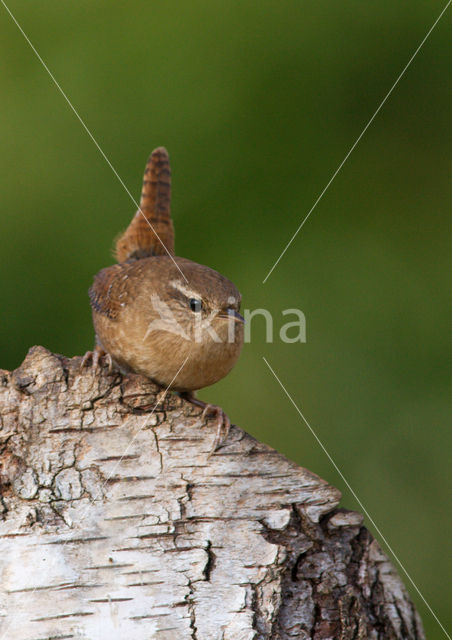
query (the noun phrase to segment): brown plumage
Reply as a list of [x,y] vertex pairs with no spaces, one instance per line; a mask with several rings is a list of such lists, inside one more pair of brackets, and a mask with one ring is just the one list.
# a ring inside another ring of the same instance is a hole
[[170,170],[168,154],[161,146],[151,154],[145,170],[140,207],[129,226],[117,241],[116,254],[119,263],[101,270],[96,276],[89,292],[98,347],[106,352],[120,370],[140,373],[152,379],[163,387],[188,392],[213,384],[228,373],[238,358],[243,342],[243,319],[240,315],[240,293],[232,282],[214,270],[186,259],[174,256],[174,233],[170,213]]
[[159,255],[174,255],[174,231],[170,211],[171,176],[169,158],[167,151],[164,147],[159,147],[153,151],[148,160],[145,170],[139,208],[126,231],[117,239],[115,254],[117,261],[121,263],[127,260]]

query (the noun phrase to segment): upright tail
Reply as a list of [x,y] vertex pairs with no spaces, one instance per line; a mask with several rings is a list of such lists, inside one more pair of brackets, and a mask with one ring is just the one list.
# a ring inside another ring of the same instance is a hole
[[140,202],[140,207],[126,230],[116,241],[115,255],[118,262],[160,255],[174,255],[174,230],[170,212],[171,180],[170,166],[168,153],[164,147],[159,147],[152,152],[146,165]]

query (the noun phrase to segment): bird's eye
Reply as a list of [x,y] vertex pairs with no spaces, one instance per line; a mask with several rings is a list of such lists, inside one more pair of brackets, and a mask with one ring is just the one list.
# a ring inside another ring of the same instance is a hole
[[194,312],[200,312],[202,308],[202,304],[201,300],[195,298],[191,298],[189,299],[189,303],[190,309]]

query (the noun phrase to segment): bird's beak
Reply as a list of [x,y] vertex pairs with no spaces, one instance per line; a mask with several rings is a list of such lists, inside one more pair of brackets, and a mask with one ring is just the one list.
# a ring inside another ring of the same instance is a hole
[[245,321],[242,315],[233,309],[227,309],[225,312],[218,314],[218,317],[227,319],[231,319],[238,322],[242,323],[246,322]]

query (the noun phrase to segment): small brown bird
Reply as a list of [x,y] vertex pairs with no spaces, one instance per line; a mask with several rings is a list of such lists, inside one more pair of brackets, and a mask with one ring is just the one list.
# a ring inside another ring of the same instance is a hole
[[194,391],[213,384],[228,374],[239,357],[243,342],[243,317],[239,314],[241,297],[234,284],[213,269],[174,255],[174,232],[170,212],[170,195],[171,183],[169,157],[165,148],[161,147],[153,151],[146,165],[139,209],[127,229],[117,240],[115,255],[119,263],[101,270],[95,277],[89,292],[96,335],[95,353],[87,352],[83,363],[92,358],[94,367],[105,353],[110,362],[124,372],[136,372],[148,377],[164,388],[184,392],[189,400],[205,408],[205,412],[215,411],[221,423],[229,427],[229,420],[218,407],[204,403],[194,398]]

